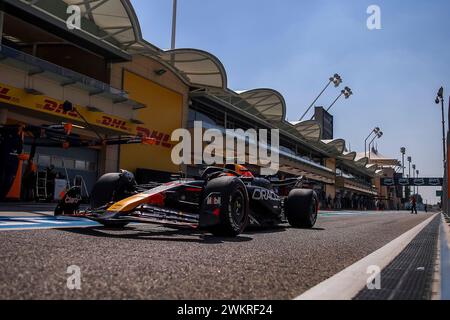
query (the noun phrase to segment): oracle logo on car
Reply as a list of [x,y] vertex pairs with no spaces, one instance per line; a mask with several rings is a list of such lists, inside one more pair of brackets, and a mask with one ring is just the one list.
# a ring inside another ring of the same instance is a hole
[[279,199],[279,197],[273,192],[269,190],[263,189],[255,189],[252,195],[252,198],[255,200],[271,200],[278,201]]

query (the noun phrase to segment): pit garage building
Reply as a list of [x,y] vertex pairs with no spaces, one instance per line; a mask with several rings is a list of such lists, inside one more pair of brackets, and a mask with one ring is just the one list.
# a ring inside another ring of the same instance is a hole
[[[280,129],[280,175],[304,175],[313,183],[325,204],[329,198],[340,202],[339,206],[354,207],[350,199],[373,200],[377,193],[374,180],[382,173],[377,174],[377,165],[369,164],[369,159],[347,151],[345,139],[322,140],[320,124],[315,121],[291,122],[286,120],[286,103],[281,93],[271,88],[259,88],[237,93],[228,87],[226,69],[217,57],[205,51],[189,48],[164,51],[143,39],[138,19],[129,0],[116,0],[80,1],[76,0],[4,0],[0,15],[1,44],[0,59],[0,124],[26,124],[41,125],[70,122],[76,124],[75,132],[81,136],[94,138],[99,134],[103,137],[126,135],[143,135],[156,139],[155,145],[131,145],[73,148],[39,148],[36,160],[40,171],[51,165],[72,179],[81,175],[89,189],[99,175],[122,168],[135,172],[140,183],[150,180],[168,180],[171,174],[182,171],[193,175],[199,170],[198,166],[175,166],[171,160],[171,151],[175,144],[170,138],[173,131],[179,128],[192,129],[194,121],[203,121],[205,128],[228,129]],[[81,29],[68,30],[66,22],[69,16],[67,10],[69,5],[78,5],[82,12]],[[66,100],[74,104],[87,123],[74,113],[64,111],[61,106]]]

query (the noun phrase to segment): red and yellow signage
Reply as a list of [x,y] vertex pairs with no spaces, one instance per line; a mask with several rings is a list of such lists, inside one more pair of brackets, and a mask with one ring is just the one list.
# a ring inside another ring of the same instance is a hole
[[[74,111],[70,111],[68,112],[63,110],[63,101],[41,95],[36,95],[28,94],[25,90],[17,88],[0,83],[0,102],[3,102],[20,107],[64,118],[73,121],[82,122],[82,120],[78,114]],[[129,134],[135,134],[136,132],[134,125],[125,119],[119,117],[98,112],[90,112],[86,107],[75,105],[75,106],[78,111],[86,120],[90,124],[105,128],[112,129],[119,132]]]
[[146,124],[137,126],[138,133],[156,139],[161,148],[157,153],[151,153],[141,145],[125,145],[121,146],[120,167],[134,172],[137,168],[156,170],[170,172],[179,172],[179,166],[173,164],[171,157],[171,152],[175,143],[171,141],[171,133],[175,130],[182,127],[183,107],[183,98],[182,94],[161,86],[156,83],[130,72],[125,71],[123,81],[125,90],[129,93],[131,98],[148,106],[148,107],[138,111],[138,119]]
[[[0,83],[0,101],[8,104],[35,111],[42,112],[47,114],[61,117],[70,121],[83,122],[78,113],[74,111],[64,111],[63,106],[63,101],[45,96],[28,94],[25,90],[16,88],[11,86]],[[156,140],[156,145],[170,150],[173,146],[170,140],[171,132],[164,132],[152,129],[144,125],[137,125],[126,119],[111,115],[99,112],[91,112],[85,107],[78,105],[74,105],[77,110],[86,120],[89,124],[104,128],[110,129],[118,132],[118,134],[137,135],[145,136]]]

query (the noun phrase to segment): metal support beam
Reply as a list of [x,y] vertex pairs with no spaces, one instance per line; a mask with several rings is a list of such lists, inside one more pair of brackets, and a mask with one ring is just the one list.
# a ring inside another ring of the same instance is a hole
[[0,111],[0,125],[5,125],[7,123],[8,113],[8,109],[6,108],[1,108]]
[[77,81],[73,80],[69,80],[62,82],[59,84],[63,87],[64,87],[76,84]]
[[89,92],[89,96],[93,96],[98,95],[104,93],[104,90],[93,90],[95,91],[91,91]]
[[0,52],[1,50],[2,40],[3,36],[3,32],[4,18],[4,12],[2,11],[0,11]]
[[112,101],[114,102],[112,103],[117,104],[123,103],[129,100],[125,98],[121,98],[123,99],[116,99]]
[[41,74],[45,72],[43,69],[35,69],[37,70],[32,70],[28,72],[29,77],[30,76],[33,76],[39,74]]

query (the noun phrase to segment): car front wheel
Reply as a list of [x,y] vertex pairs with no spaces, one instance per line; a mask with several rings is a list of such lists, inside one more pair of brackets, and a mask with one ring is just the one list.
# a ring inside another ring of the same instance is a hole
[[238,178],[234,177],[224,176],[209,181],[205,189],[205,195],[216,194],[220,194],[221,201],[219,211],[218,223],[207,229],[217,236],[235,237],[244,231],[248,224],[249,218],[249,202],[246,188],[243,182]]
[[287,218],[290,225],[296,228],[313,228],[317,221],[318,215],[318,201],[317,196],[313,190],[297,189],[293,189],[290,193],[286,201],[285,207],[286,211]]

